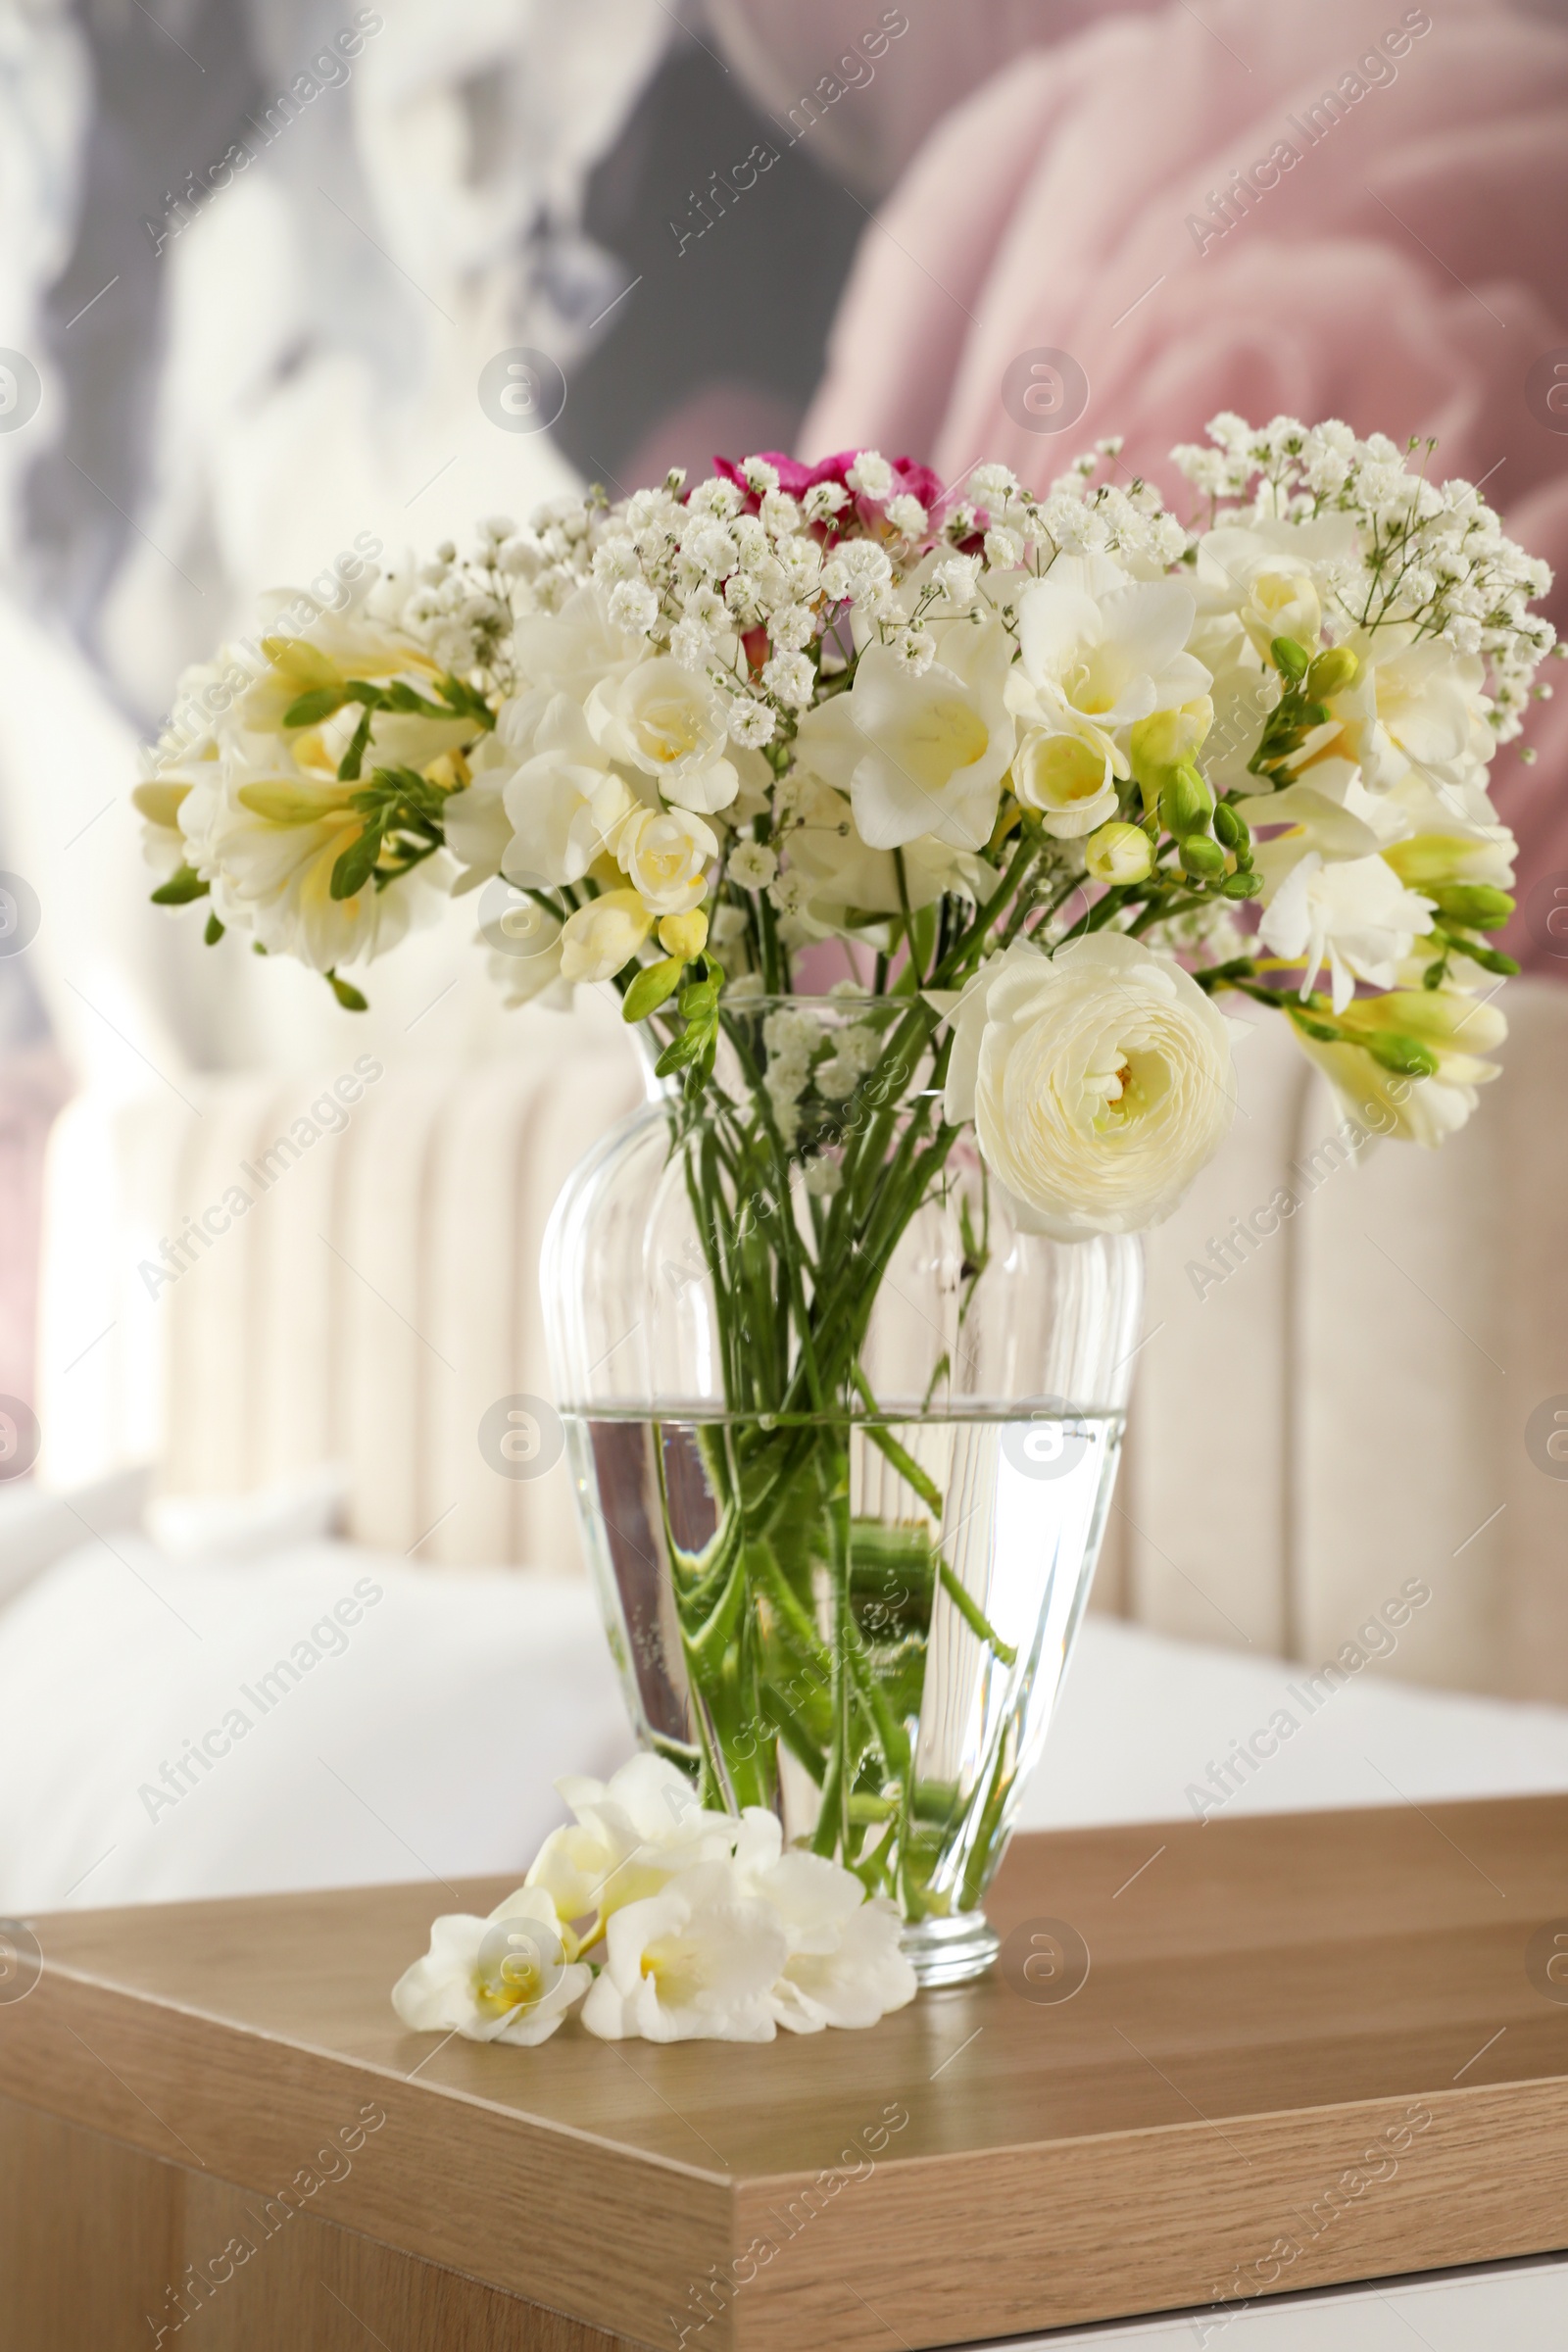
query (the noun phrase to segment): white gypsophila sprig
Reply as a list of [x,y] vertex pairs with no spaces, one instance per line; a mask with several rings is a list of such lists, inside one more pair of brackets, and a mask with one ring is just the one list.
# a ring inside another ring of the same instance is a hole
[[1213,448],[1178,447],[1172,458],[1187,478],[1210,500],[1211,518],[1226,521],[1219,503],[1232,500],[1236,520],[1306,522],[1341,515],[1350,524],[1355,552],[1322,568],[1330,599],[1324,621],[1334,635],[1400,628],[1417,640],[1440,639],[1461,657],[1482,658],[1491,691],[1486,718],[1499,744],[1518,736],[1537,666],[1555,641],[1551,624],[1527,607],[1552,584],[1549,567],[1509,539],[1474,485],[1460,479],[1433,482],[1425,472],[1436,444],[1411,440],[1403,449],[1382,433],[1362,439],[1335,418],[1309,428],[1284,416],[1259,428],[1224,412],[1207,426]]

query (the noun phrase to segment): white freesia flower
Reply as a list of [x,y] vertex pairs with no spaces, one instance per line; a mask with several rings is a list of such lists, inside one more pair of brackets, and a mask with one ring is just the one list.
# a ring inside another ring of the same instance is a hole
[[728,713],[724,700],[706,678],[666,656],[656,656],[619,675],[599,681],[585,705],[588,727],[608,756],[656,778],[665,801],[702,813],[714,813],[733,803],[740,783],[736,766],[726,756]]
[[[901,904],[898,868],[891,851],[869,849],[857,832],[849,800],[842,793],[812,779],[805,779],[798,792],[798,824],[786,839],[791,871],[804,885],[808,920],[825,932],[841,928],[851,908],[860,915],[898,913]],[[933,904],[949,891],[977,899],[994,885],[993,870],[971,852],[956,849],[931,833],[907,841],[902,848],[905,889],[912,911]]]
[[870,643],[860,655],[852,689],[805,714],[797,740],[801,762],[823,781],[849,794],[860,841],[873,850],[891,851],[928,834],[955,849],[976,851],[985,845],[996,817],[1002,780],[1012,758],[1016,734],[1004,692],[1013,654],[1012,641],[999,620],[976,627],[960,620],[943,627],[937,659],[921,674],[912,673],[892,648]]
[[501,870],[514,880],[535,879],[558,885],[578,880],[600,858],[614,855],[621,825],[639,805],[621,775],[615,771],[589,729],[580,706],[564,693],[551,696],[532,729],[532,756],[522,761],[503,789],[504,807],[513,835],[502,857]]
[[564,1919],[575,1921],[595,1913],[602,1915],[661,1888],[677,1870],[696,1860],[727,1858],[733,1850],[736,1824],[727,1817],[705,1813],[689,1780],[665,1759],[647,1752],[632,1757],[607,1784],[581,1776],[565,1776],[555,1785],[576,1817],[574,1823],[551,1833],[527,1875],[526,1885],[546,1889]]
[[1342,1017],[1353,1036],[1406,1037],[1426,1048],[1439,1062],[1435,1074],[1414,1079],[1389,1070],[1358,1043],[1318,1041],[1301,1035],[1302,1048],[1329,1079],[1348,1115],[1362,1121],[1377,1107],[1376,1133],[1433,1149],[1465,1124],[1478,1103],[1477,1088],[1498,1076],[1498,1064],[1487,1058],[1506,1038],[1507,1022],[1496,1004],[1448,989],[1419,989],[1357,1000]]
[[199,751],[158,766],[132,790],[131,801],[142,820],[142,846],[144,858],[161,883],[170,879],[188,859],[188,845],[180,824],[179,811],[192,788],[217,781],[220,751],[211,741]]
[[177,813],[188,861],[210,885],[213,906],[222,923],[253,933],[270,954],[288,954],[317,971],[328,971],[386,953],[416,923],[433,919],[450,867],[433,859],[378,891],[370,880],[350,898],[333,899],[329,883],[338,858],[361,838],[365,819],[349,803],[358,785],[338,780],[333,767],[304,767],[281,751],[271,761],[230,757],[213,764],[182,800]]
[[562,975],[562,920],[544,909],[537,909],[542,933],[534,952],[522,956],[492,949],[487,965],[489,978],[496,987],[503,1004],[511,1010],[534,1002],[558,1010],[570,1010],[573,990]]
[[610,619],[607,595],[594,585],[584,584],[554,613],[525,617],[514,624],[514,643],[519,674],[526,684],[567,694],[584,703],[598,684],[622,676],[646,655],[646,641],[636,633],[618,627]]
[[535,730],[552,698],[537,688],[504,702],[494,726],[469,753],[467,787],[454,794],[447,805],[445,823],[447,846],[464,870],[454,887],[454,896],[467,895],[499,872],[514,830],[505,806],[505,789],[521,761],[532,753]]
[[[861,1901],[837,1919],[835,1938],[829,1943],[821,1927],[801,1934],[772,1991],[777,2022],[795,2032],[814,2032],[826,2027],[854,2030],[872,2027],[880,2017],[907,2004],[919,1989],[913,1969],[901,1947],[902,1924],[894,1904],[881,1897]],[[817,1859],[808,1855],[790,1855],[785,1863]]]
[[1194,576],[1204,611],[1234,612],[1258,655],[1267,657],[1274,637],[1285,636],[1311,652],[1317,649],[1322,623],[1323,598],[1330,571],[1354,554],[1356,527],[1348,515],[1331,514],[1298,521],[1263,516],[1226,523],[1200,537]]
[[352,680],[385,683],[401,677],[426,691],[439,674],[437,665],[416,640],[401,629],[365,612],[363,596],[342,612],[321,607],[301,626],[294,617],[301,606],[317,602],[310,597],[285,598],[279,591],[267,601],[280,609],[261,646],[268,662],[237,702],[234,714],[238,725],[249,733],[281,733],[286,710],[305,693],[339,689]]
[[830,2028],[862,2029],[912,1999],[917,1988],[913,1969],[901,1948],[901,1921],[891,1901],[868,1898],[855,1875],[827,1858],[800,1850],[784,1851],[777,1817],[754,1808],[745,1815],[736,1854],[736,1869],[745,1887],[772,1906],[786,1930],[790,1951],[771,1992],[776,2022],[799,2034]]
[[1296,858],[1270,899],[1258,925],[1259,942],[1286,961],[1302,963],[1301,997],[1309,995],[1325,962],[1329,966],[1334,1010],[1341,1013],[1353,997],[1357,979],[1385,988],[1394,986],[1397,966],[1431,925],[1432,902],[1406,889],[1383,856],[1328,859],[1314,849]]
[[399,2019],[413,2032],[458,2032],[468,2039],[533,2046],[550,2037],[589,1987],[593,1970],[573,1957],[576,1940],[560,1920],[548,1892],[528,1886],[511,1895],[487,1918],[460,1914],[439,1917],[433,1922],[429,1952],[406,1971],[391,1994]]
[[683,914],[700,906],[707,893],[707,871],[717,858],[719,845],[714,833],[702,817],[682,808],[654,810],[636,807],[616,832],[616,857],[645,906],[657,916]]
[[[1210,684],[1210,671],[1185,649],[1197,613],[1193,595],[1175,580],[1129,581],[1102,560],[1080,563],[1060,558],[1050,573],[1025,590],[1018,607],[1019,666],[1008,684],[1008,702],[1020,720],[1053,731],[1082,732],[1082,721],[1106,735],[1161,710],[1178,708],[1203,695]],[[1126,584],[1098,585],[1106,578]]]
[[1041,812],[1045,831],[1058,838],[1080,838],[1116,816],[1118,806],[1117,779],[1129,773],[1127,760],[1104,731],[1086,721],[1066,728],[1031,728],[1019,745],[1012,765],[1013,791],[1021,804]]
[[654,916],[633,889],[608,891],[570,914],[563,928],[561,973],[564,981],[594,983],[610,979],[633,958],[653,928]]
[[1357,765],[1368,790],[1387,793],[1414,772],[1439,788],[1459,789],[1480,783],[1496,745],[1487,721],[1483,664],[1477,656],[1461,656],[1440,640],[1416,638],[1411,630],[1393,628],[1346,640],[1361,663],[1355,680],[1326,702],[1331,718],[1310,733],[1291,761],[1293,772],[1309,781],[1313,765],[1326,759],[1343,759]]
[[776,2031],[772,1993],[789,1956],[789,1937],[773,1906],[748,1893],[732,1862],[712,1861],[687,1866],[660,1891],[615,1910],[606,1928],[605,1962],[584,2005],[583,2024],[604,2038],[771,2040]]
[[947,1085],[946,1115],[953,1123],[973,1119],[981,1152],[1023,1227],[1064,1240],[1144,1229],[1168,1216],[1231,1127],[1235,1105],[1228,1023],[1180,965],[1122,933],[1099,932],[1059,948],[1052,957],[1020,942],[981,970],[953,1011],[954,1041]]

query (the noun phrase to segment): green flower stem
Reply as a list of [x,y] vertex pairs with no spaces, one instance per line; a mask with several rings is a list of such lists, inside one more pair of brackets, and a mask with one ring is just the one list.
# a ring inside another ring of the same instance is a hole
[[1008,1667],[1016,1662],[1017,1652],[1014,1646],[1004,1642],[944,1558],[940,1563],[939,1574],[941,1586],[973,1633],[989,1646],[1000,1662]]
[[[673,1555],[677,1605],[707,1781],[729,1803],[771,1803],[776,1752],[790,1752],[822,1791],[813,1846],[858,1870],[869,1888],[895,1890],[913,1914],[930,1907],[929,1878],[951,1838],[956,1791],[916,1784],[908,1716],[917,1707],[933,1596],[943,1591],[1002,1663],[1013,1658],[940,1553],[944,1494],[887,1421],[859,1358],[879,1286],[910,1220],[943,1185],[956,1133],[940,1114],[950,1043],[935,1007],[913,994],[891,1018],[877,1062],[849,1101],[839,1138],[841,1189],[803,1217],[792,1182],[800,1170],[763,1089],[754,1034],[740,1009],[718,1013],[739,1068],[734,1101],[711,1086],[671,1105],[675,1142],[711,1283],[729,1421],[702,1442],[719,1525],[700,1555]],[[921,1515],[915,1522],[860,1527],[852,1519],[850,1429],[891,1464]],[[1040,854],[1033,844],[1014,863],[1014,890]],[[674,1032],[673,1013],[655,1012],[658,1035]],[[937,961],[951,968],[965,951],[962,939]]]

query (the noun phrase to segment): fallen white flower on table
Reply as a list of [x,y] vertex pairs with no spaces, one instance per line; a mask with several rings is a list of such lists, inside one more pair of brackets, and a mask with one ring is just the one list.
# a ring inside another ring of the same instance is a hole
[[393,1989],[392,2002],[402,2022],[415,2032],[457,2032],[471,2039],[534,2045],[550,2037],[590,1985],[593,1971],[572,1957],[576,1939],[558,1918],[553,1901],[541,1888],[523,1888],[509,1896],[488,1918],[458,1914],[439,1917],[433,1922],[429,1953],[410,1967]]
[[486,1920],[455,1914],[433,1923],[430,1952],[407,1971],[392,1994],[399,2016],[410,2029],[529,2044],[547,2039],[580,1999],[583,2026],[602,2038],[772,2040],[780,2025],[799,2033],[869,2026],[915,1995],[914,1972],[900,1948],[899,1915],[885,1899],[867,1900],[859,1880],[832,1860],[783,1847],[779,1820],[758,1807],[738,1816],[704,1810],[687,1776],[662,1757],[644,1753],[630,1760],[607,1784],[571,1776],[557,1783],[576,1821],[550,1834],[519,1890]]
[[694,1864],[676,1875],[662,1891],[620,1908],[607,1922],[607,1963],[593,1984],[583,2010],[583,2024],[603,2038],[770,2040],[776,2030],[770,1995],[790,1954],[783,1922],[766,1902],[745,1895],[732,1863]]

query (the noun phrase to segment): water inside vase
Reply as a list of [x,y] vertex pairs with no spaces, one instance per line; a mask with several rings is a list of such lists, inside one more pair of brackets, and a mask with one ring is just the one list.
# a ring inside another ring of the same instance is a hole
[[1122,1414],[1012,1408],[867,1419],[599,1410],[565,1416],[570,1456],[612,1647],[642,1740],[692,1770],[710,1802],[772,1804],[789,1838],[837,1855],[914,1922],[969,1913],[980,1903],[1045,1735],[1087,1592],[1113,1484]]

